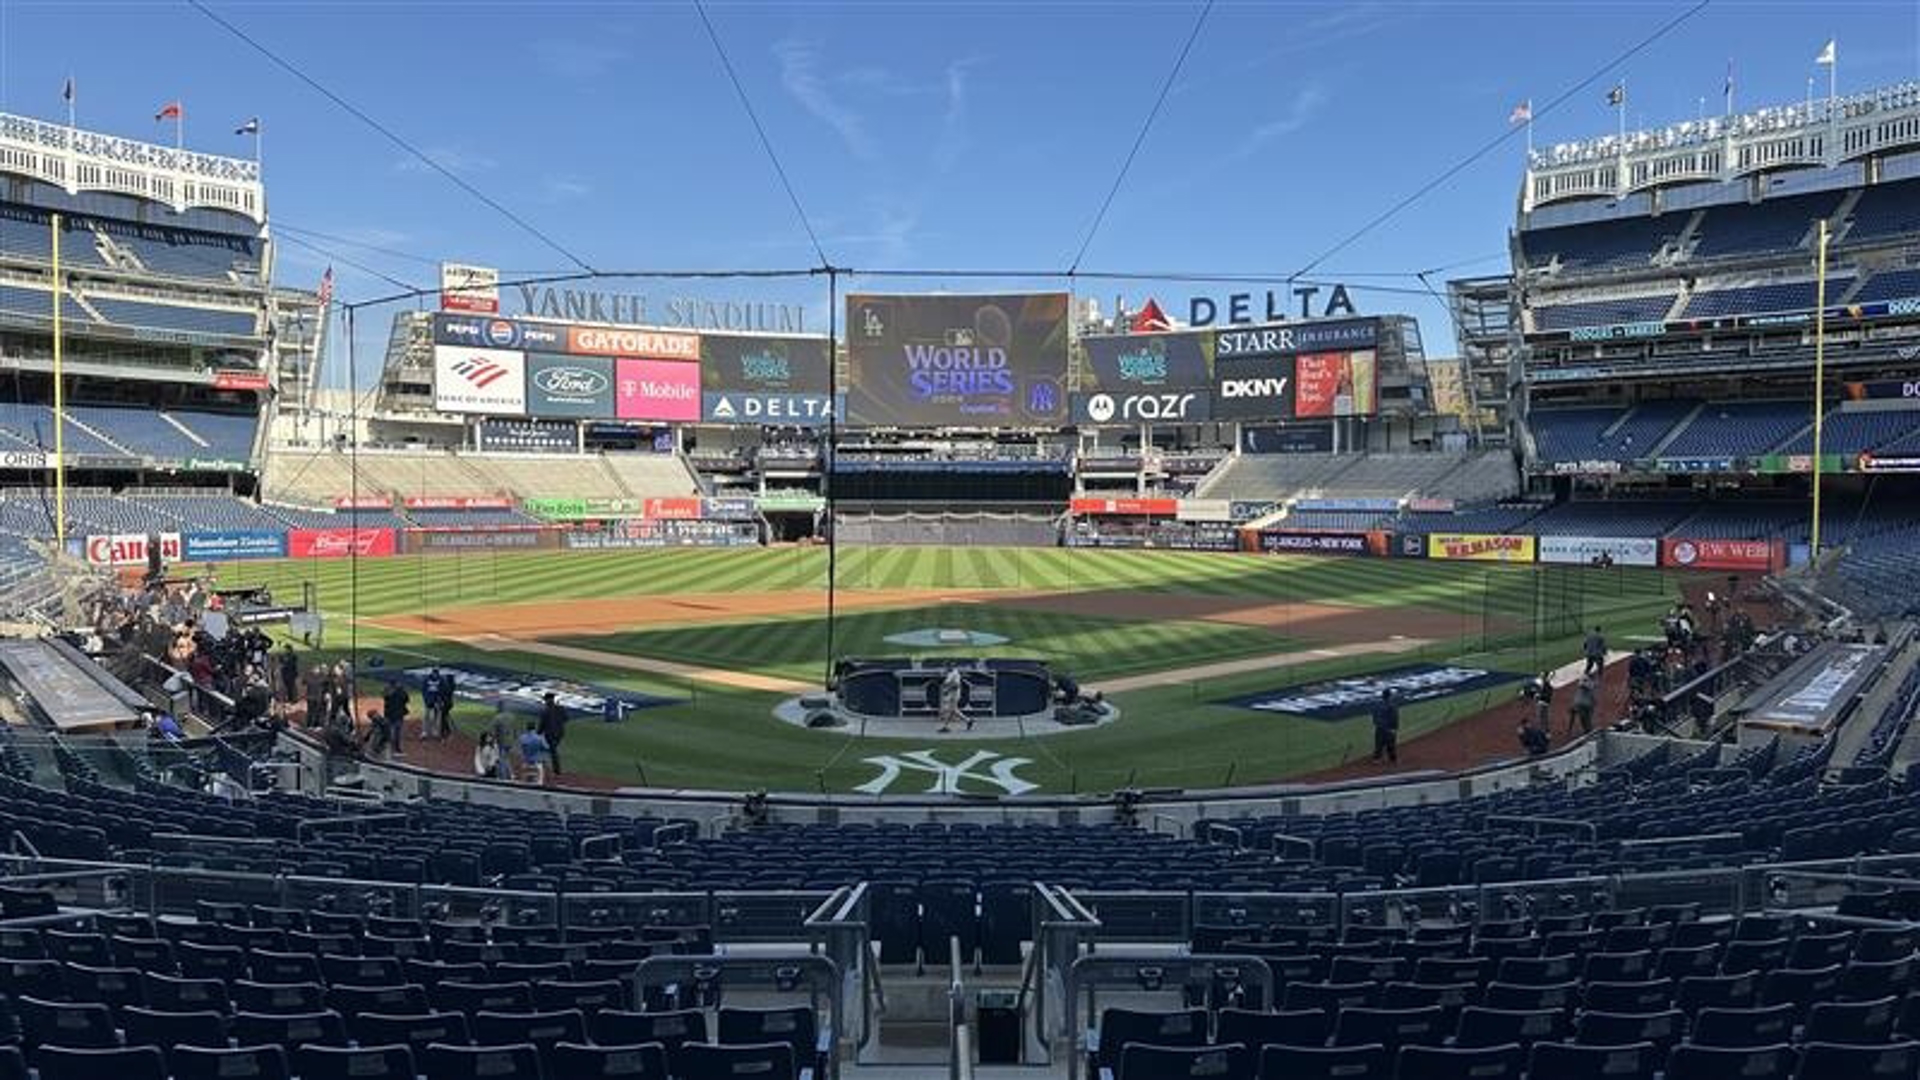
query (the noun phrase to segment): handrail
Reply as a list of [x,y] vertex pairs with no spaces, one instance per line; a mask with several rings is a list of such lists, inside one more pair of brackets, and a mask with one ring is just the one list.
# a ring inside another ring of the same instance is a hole
[[971,1065],[971,1039],[968,1033],[965,974],[959,935],[950,935],[948,940],[950,972],[948,992],[949,1066],[949,1080],[961,1080],[964,1062]]

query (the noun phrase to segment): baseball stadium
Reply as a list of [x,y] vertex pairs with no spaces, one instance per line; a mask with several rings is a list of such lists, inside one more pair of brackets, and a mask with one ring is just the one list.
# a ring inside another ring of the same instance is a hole
[[1738,112],[1729,69],[1725,115],[1630,127],[1620,81],[1616,132],[1536,148],[1529,100],[1501,273],[1421,284],[1449,325],[1423,327],[1419,297],[1332,279],[955,271],[944,277],[842,268],[532,274],[436,251],[437,288],[348,289],[286,269],[305,230],[270,217],[256,118],[252,158],[188,150],[178,101],[171,147],[77,125],[28,115],[0,114],[0,979],[0,1079],[611,1077],[1490,1080],[1920,1080],[1920,154],[1920,86],[1906,81]]

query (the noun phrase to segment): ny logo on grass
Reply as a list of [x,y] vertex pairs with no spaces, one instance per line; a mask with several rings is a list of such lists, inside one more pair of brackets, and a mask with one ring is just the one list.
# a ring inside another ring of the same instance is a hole
[[1031,764],[1031,759],[1019,757],[1004,757],[992,751],[977,750],[956,766],[937,760],[934,750],[926,749],[862,759],[880,770],[879,775],[853,790],[871,794],[886,793],[904,773],[924,774],[930,778],[926,794],[954,794],[963,792],[962,781],[974,793],[984,793],[980,788],[990,786],[1009,796],[1017,796],[1036,789],[1039,785],[1020,779],[1015,772],[1021,766]]

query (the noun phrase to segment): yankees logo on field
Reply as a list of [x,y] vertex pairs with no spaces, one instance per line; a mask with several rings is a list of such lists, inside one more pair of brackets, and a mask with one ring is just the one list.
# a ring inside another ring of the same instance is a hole
[[958,764],[948,764],[938,759],[934,750],[925,749],[862,759],[880,770],[877,776],[853,789],[868,794],[885,794],[905,775],[912,774],[929,778],[924,794],[993,793],[1016,796],[1038,789],[1038,785],[1022,779],[1015,773],[1019,767],[1031,764],[1030,758],[1004,756],[987,750],[974,751]]

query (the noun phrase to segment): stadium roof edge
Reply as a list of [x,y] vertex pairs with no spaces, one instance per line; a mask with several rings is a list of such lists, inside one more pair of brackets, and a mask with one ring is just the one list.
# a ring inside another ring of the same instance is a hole
[[148,143],[8,113],[0,113],[0,171],[43,182],[71,194],[87,191],[109,192],[149,200],[180,211],[195,207],[227,211],[264,224],[266,212],[259,162]]
[[1731,117],[1710,117],[1663,127],[1558,144],[1530,154],[1521,193],[1521,213],[1552,203],[1587,198],[1619,199],[1640,192],[1682,184],[1736,181],[1759,173],[1807,168],[1830,168],[1847,162],[1920,147],[1920,82],[1903,82],[1860,93],[1761,109]]

